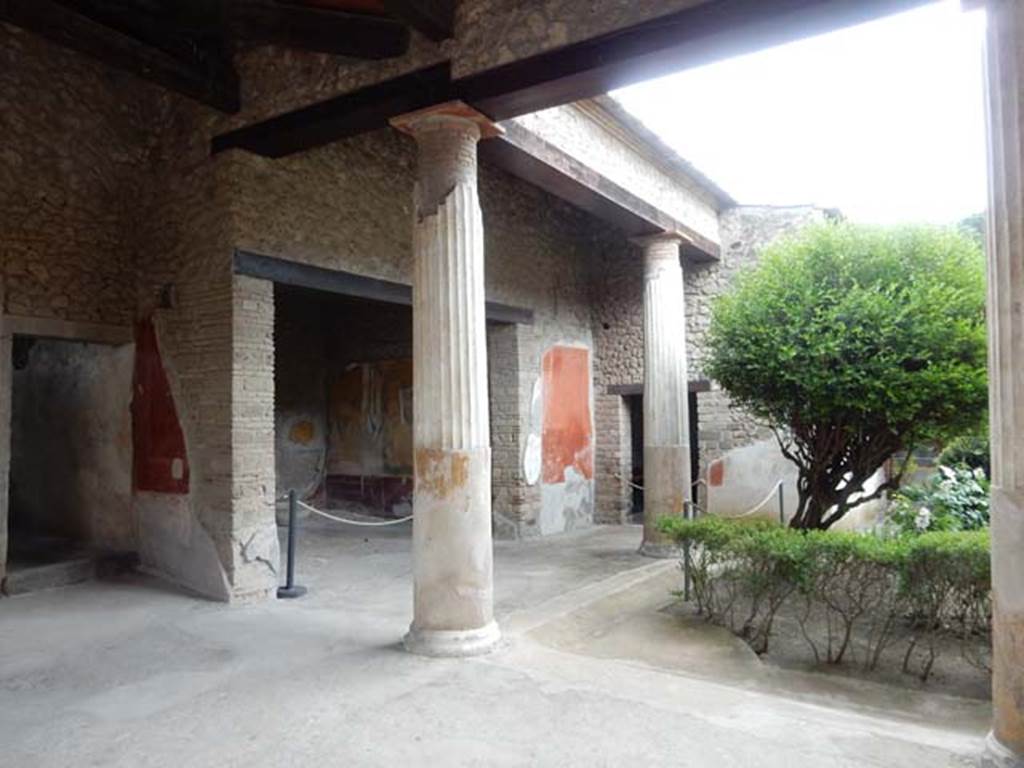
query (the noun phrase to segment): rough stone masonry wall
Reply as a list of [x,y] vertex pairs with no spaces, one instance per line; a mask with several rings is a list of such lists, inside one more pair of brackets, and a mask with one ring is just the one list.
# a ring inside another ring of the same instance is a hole
[[[540,502],[539,490],[527,486],[522,467],[525,435],[530,429],[530,401],[545,350],[555,344],[591,347],[592,338],[585,269],[604,228],[588,216],[487,164],[480,167],[479,182],[485,234],[486,284],[489,299],[535,310],[534,325],[492,329],[490,351],[493,426],[496,521],[502,535],[530,535],[536,531]],[[411,227],[414,148],[410,140],[390,130],[342,141],[299,155],[272,161],[235,151],[227,154],[234,243],[242,248],[287,259],[405,283],[411,282]]]
[[[598,432],[597,459],[597,517],[604,522],[621,522],[630,510],[632,493],[627,481],[630,470],[629,413],[623,396],[607,394],[608,386],[638,384],[643,382],[643,302],[642,257],[638,248],[630,245],[618,249],[606,248],[592,264],[595,349],[598,362],[595,368],[596,411]],[[706,337],[713,299],[728,289],[740,270],[755,264],[763,248],[781,236],[825,217],[825,211],[811,207],[740,206],[724,211],[720,217],[722,252],[719,262],[683,263],[686,306],[687,354],[691,381],[705,378]],[[711,391],[698,393],[699,445],[702,476],[710,462],[731,450],[770,435],[743,412],[731,405],[727,396],[713,382]]]
[[0,23],[0,216],[1,270],[7,287],[3,310],[13,315],[129,326],[134,316],[134,280],[132,243],[124,236],[141,181],[139,172],[148,149],[143,116],[149,87],[12,26]]

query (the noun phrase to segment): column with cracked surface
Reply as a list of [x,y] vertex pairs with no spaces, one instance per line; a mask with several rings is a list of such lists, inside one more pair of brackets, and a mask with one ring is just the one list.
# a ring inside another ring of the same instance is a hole
[[477,142],[499,131],[488,119],[460,103],[450,103],[396,118],[391,124],[416,139],[418,154],[413,245],[414,464],[415,472],[413,539],[414,575],[414,618],[404,643],[409,651],[433,656],[466,656],[489,652],[501,637],[493,615],[491,488],[491,458],[488,408],[483,227],[477,187]]

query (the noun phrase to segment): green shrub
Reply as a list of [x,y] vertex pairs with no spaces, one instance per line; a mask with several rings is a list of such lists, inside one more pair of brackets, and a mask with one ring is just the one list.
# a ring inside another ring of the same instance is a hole
[[990,447],[988,435],[984,432],[964,435],[955,438],[946,445],[938,457],[938,464],[954,467],[965,467],[971,469],[981,469],[987,478],[991,478],[990,453]]
[[900,534],[909,534],[942,531],[969,531],[987,528],[989,524],[989,483],[982,469],[970,469],[965,466],[952,467],[941,464],[937,473],[924,484],[904,487],[892,497],[886,516],[886,527]]
[[697,611],[709,620],[727,626],[761,654],[768,649],[776,614],[785,603],[794,607],[802,632],[816,660],[839,664],[852,652],[866,668],[875,668],[884,652],[891,648],[900,628],[907,639],[902,668],[928,678],[939,651],[938,638],[945,636],[959,638],[966,659],[983,667],[987,666],[986,642],[990,634],[990,581],[988,531],[959,531],[885,537],[847,532],[794,530],[763,521],[748,524],[708,516],[693,520],[666,518],[659,522],[660,529],[689,552],[689,565]]
[[827,529],[855,507],[898,488],[905,470],[901,464],[876,488],[864,493],[864,486],[892,457],[912,454],[915,448],[975,428],[983,416],[987,401],[984,256],[978,244],[956,230],[914,226],[883,228],[843,223],[812,226],[767,248],[756,267],[740,275],[735,288],[715,301],[708,336],[707,372],[727,390],[732,400],[774,430],[782,453],[798,467],[797,506],[790,525],[797,528]]

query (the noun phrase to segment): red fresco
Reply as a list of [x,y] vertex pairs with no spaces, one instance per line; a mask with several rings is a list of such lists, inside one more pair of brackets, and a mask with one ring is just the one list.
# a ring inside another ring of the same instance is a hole
[[721,459],[716,461],[712,462],[709,468],[709,484],[714,487],[718,487],[723,484],[724,476],[724,463]]
[[155,330],[151,321],[147,320],[137,323],[134,383],[132,406],[134,456],[134,481],[137,490],[184,494],[189,491],[189,468],[184,438],[167,377],[161,359]]
[[589,395],[590,389],[589,354],[588,349],[556,346],[546,352],[543,359],[543,391],[542,480],[546,485],[565,482],[565,469],[572,466],[587,479],[593,478],[592,422]]

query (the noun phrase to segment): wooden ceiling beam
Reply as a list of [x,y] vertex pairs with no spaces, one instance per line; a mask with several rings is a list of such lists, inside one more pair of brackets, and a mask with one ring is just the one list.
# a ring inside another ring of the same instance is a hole
[[379,60],[401,56],[408,50],[410,34],[405,24],[388,18],[288,4],[271,0],[233,0],[227,6],[227,21],[230,32],[237,38],[264,43],[271,43],[318,52],[371,60]]
[[237,112],[240,105],[238,78],[229,61],[212,54],[202,62],[184,60],[160,48],[97,21],[55,0],[0,0],[0,19],[116,68],[157,84],[224,112]]
[[234,148],[244,149],[268,157],[278,157],[324,145],[354,135],[387,127],[389,118],[451,99],[449,63],[445,62],[379,83],[288,113],[216,136],[212,141],[211,154]]
[[416,29],[426,37],[436,42],[440,42],[454,36],[455,0],[382,0],[383,7],[395,18]]

